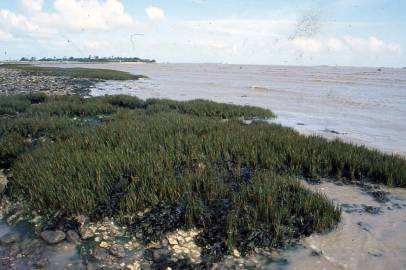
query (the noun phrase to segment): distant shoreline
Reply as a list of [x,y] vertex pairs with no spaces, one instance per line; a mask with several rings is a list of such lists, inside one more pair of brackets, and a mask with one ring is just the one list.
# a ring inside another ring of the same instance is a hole
[[325,65],[293,65],[271,64],[242,64],[234,63],[198,62],[195,63],[191,62],[158,62],[154,60],[149,61],[84,61],[71,61],[67,60],[43,61],[30,61],[8,60],[0,60],[0,64],[33,64],[31,65],[52,64],[110,64],[114,63],[125,64],[150,64],[173,65],[199,65],[203,64],[208,65],[214,65],[237,66],[245,67],[248,66],[258,66],[281,67],[306,68],[355,68],[376,69],[387,70],[406,70],[406,67],[395,67],[365,66]]
[[0,61],[0,64],[23,64],[32,65],[51,64],[107,64],[111,63],[140,64],[152,64],[157,62],[148,62],[132,61],[134,62],[128,61],[107,61],[103,62],[103,61],[98,62],[94,61],[85,62],[81,61]]

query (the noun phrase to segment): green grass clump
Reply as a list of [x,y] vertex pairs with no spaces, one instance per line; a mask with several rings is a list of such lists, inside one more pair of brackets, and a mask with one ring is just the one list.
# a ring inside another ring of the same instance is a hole
[[219,117],[224,119],[239,116],[246,118],[274,118],[275,116],[271,111],[257,107],[247,106],[241,106],[211,102],[208,102],[204,100],[195,100],[184,102],[170,100],[160,99],[149,99],[146,103],[146,110],[149,112],[174,111],[179,113],[190,114],[203,117]]
[[[340,218],[340,210],[322,195],[308,191],[298,182],[297,177],[322,177],[350,181],[366,181],[394,186],[406,187],[406,160],[396,155],[389,155],[338,141],[328,141],[319,137],[305,137],[289,128],[263,122],[243,123],[240,118],[260,118],[273,117],[272,112],[254,107],[243,107],[203,101],[178,102],[166,100],[143,100],[126,96],[86,98],[60,96],[47,98],[38,102],[29,101],[19,116],[0,120],[0,157],[12,165],[13,177],[10,188],[15,196],[24,196],[34,208],[52,214],[90,214],[101,205],[108,205],[117,191],[117,183],[124,181],[112,215],[121,218],[132,216],[142,209],[158,207],[161,203],[182,205],[182,219],[187,226],[220,226],[219,231],[227,241],[223,243],[226,247],[237,246],[242,252],[256,246],[279,247],[293,238],[333,228]],[[39,144],[31,143],[28,147],[23,143],[28,136],[34,142],[40,138],[46,138]],[[14,99],[9,97],[1,102],[13,105]],[[29,100],[22,96],[16,96],[15,100]],[[216,217],[215,213],[220,211],[222,217]]]
[[0,122],[0,136],[11,133],[15,133],[26,138],[38,138],[44,136],[48,136],[55,135],[64,130],[70,129],[77,125],[78,122],[71,118],[63,116],[61,117],[54,117],[42,115],[36,115],[34,116],[29,116],[21,117],[14,119],[2,119]]
[[115,96],[110,96],[100,97],[99,99],[105,102],[114,106],[130,109],[143,108],[145,105],[144,101],[136,97],[134,97],[123,95],[117,95]]
[[40,102],[45,102],[47,98],[45,94],[39,93],[33,93],[31,94],[24,95],[2,96],[0,99],[0,117],[4,115],[15,115],[24,112],[31,104],[42,103]]
[[[255,246],[269,246],[269,243],[283,243],[286,239],[290,239],[302,235],[310,235],[313,230],[322,231],[326,228],[332,228],[340,217],[340,211],[331,211],[331,205],[324,195],[317,193],[315,194],[303,188],[299,181],[288,177],[279,176],[265,171],[258,174],[252,179],[252,183],[243,187],[240,192],[234,194],[233,199],[234,210],[228,214],[228,227],[229,239],[233,244],[240,245],[240,250],[245,250],[249,249],[249,244],[255,244]],[[245,240],[250,238],[250,242]]]
[[8,134],[0,137],[0,167],[5,168],[9,167],[16,158],[20,155],[26,151],[30,144],[27,142],[25,138],[17,133],[8,133]]
[[29,101],[25,99],[21,99],[13,97],[1,97],[0,100],[0,116],[5,115],[14,115],[23,112],[30,106],[30,102]]
[[26,72],[31,75],[61,76],[76,78],[98,79],[105,80],[135,80],[146,77],[142,75],[133,75],[129,73],[120,71],[105,69],[74,68],[43,67],[34,66],[23,64],[4,64],[0,66],[0,68],[5,68],[18,70]]
[[38,104],[30,107],[29,113],[35,115],[42,115],[47,114],[53,116],[90,116],[94,115],[111,114],[117,110],[110,104],[91,99],[82,99],[76,96],[74,96],[67,99],[61,99],[55,98],[50,102]]

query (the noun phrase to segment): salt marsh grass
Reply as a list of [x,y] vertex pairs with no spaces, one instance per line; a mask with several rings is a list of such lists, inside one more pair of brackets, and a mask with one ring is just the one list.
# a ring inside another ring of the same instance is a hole
[[180,205],[182,209],[182,219],[185,226],[207,227],[204,220],[218,210],[226,214],[219,223],[223,228],[226,248],[235,246],[244,251],[257,246],[278,247],[291,240],[316,231],[320,232],[332,229],[340,219],[340,210],[322,194],[313,193],[305,189],[297,178],[327,177],[333,180],[356,181],[365,181],[406,188],[406,161],[399,156],[383,154],[363,147],[313,136],[309,137],[303,136],[289,128],[258,121],[246,124],[240,119],[274,118],[272,111],[251,107],[245,107],[215,103],[202,100],[183,102],[156,99],[143,101],[135,97],[117,96],[84,99],[73,97],[12,96],[0,98],[0,102],[7,108],[0,121],[0,157],[2,166],[10,166],[13,173],[10,189],[14,197],[25,197],[33,208],[48,214],[62,213],[66,215],[81,214],[90,215],[95,208],[110,201],[112,193],[120,182],[120,199],[114,212],[109,213],[122,220],[142,210],[154,207],[162,203]]

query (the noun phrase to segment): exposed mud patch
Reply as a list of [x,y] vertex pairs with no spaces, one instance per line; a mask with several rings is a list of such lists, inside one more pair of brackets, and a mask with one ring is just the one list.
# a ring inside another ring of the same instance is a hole
[[[320,185],[307,185],[309,189],[322,192],[343,208],[342,221],[336,230],[324,235],[315,234],[303,240],[306,248],[291,252],[282,253],[288,258],[290,264],[285,269],[368,269],[372,270],[385,269],[402,269],[406,262],[405,254],[406,250],[406,236],[404,232],[406,228],[406,209],[404,205],[406,201],[406,190],[402,189],[377,186],[365,189],[364,185],[339,185],[323,180]],[[318,257],[313,257],[309,255],[310,246],[316,247],[323,253]],[[378,195],[378,199],[374,195],[376,191]]]

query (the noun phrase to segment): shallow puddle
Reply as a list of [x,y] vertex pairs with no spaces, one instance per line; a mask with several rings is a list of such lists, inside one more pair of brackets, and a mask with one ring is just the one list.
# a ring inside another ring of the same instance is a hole
[[41,240],[34,238],[33,237],[30,232],[30,224],[25,224],[28,229],[24,230],[21,228],[8,226],[0,220],[0,237],[1,237],[9,233],[17,233],[21,235],[21,240],[14,244],[4,245],[0,245],[0,269],[70,269],[79,269],[78,266],[82,265],[79,251],[76,246],[65,242],[61,244],[53,246],[47,245]]

